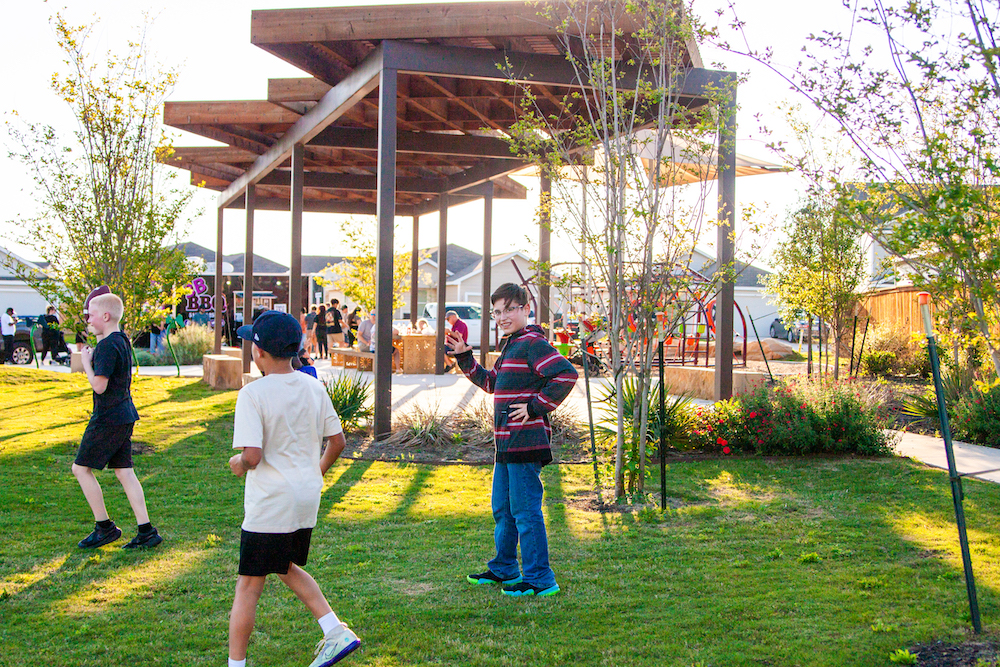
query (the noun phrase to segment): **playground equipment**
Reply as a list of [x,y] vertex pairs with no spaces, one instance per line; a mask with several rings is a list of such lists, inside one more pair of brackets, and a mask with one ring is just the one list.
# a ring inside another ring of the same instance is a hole
[[[676,365],[710,366],[710,360],[714,355],[714,345],[716,338],[716,298],[706,299],[712,285],[711,281],[702,274],[687,267],[676,265],[670,272],[661,271],[657,277],[663,285],[673,283],[682,285],[655,305],[655,310],[659,312],[680,310],[681,314],[669,331],[662,332],[662,319],[656,330],[663,336],[662,345],[656,347],[661,351],[653,361],[654,367],[661,364]],[[600,342],[594,340],[584,345],[590,366],[596,370],[608,370],[607,362],[610,358],[610,341],[605,340]],[[747,321],[743,310],[738,303],[734,303],[735,314],[738,318],[737,333],[741,331],[742,353],[737,366],[746,366],[748,343]],[[630,302],[628,313],[628,327],[633,334],[637,329],[641,318],[650,315],[649,308],[635,297]],[[581,319],[581,338],[601,329],[603,325],[600,321]]]

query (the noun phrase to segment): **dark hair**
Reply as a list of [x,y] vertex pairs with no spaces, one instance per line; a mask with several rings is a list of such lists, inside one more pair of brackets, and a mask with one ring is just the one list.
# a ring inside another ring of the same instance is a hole
[[524,287],[511,283],[504,283],[494,291],[491,297],[491,304],[496,304],[497,301],[503,300],[508,305],[516,305],[523,306],[528,304],[528,292]]
[[317,314],[317,316],[324,315],[325,315],[326,311],[325,305],[321,304],[318,309]]
[[339,300],[337,299],[333,299],[331,302],[331,306],[337,305],[339,304]]

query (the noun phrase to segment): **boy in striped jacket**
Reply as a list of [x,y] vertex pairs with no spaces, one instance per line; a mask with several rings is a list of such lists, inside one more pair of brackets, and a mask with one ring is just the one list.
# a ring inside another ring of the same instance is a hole
[[[576,369],[548,343],[541,328],[527,323],[529,313],[527,291],[521,286],[506,282],[491,295],[493,317],[504,334],[500,356],[490,372],[473,360],[472,350],[456,332],[447,331],[448,342],[461,369],[472,382],[494,396],[495,460],[492,488],[492,508],[495,524],[496,553],[485,572],[469,575],[466,580],[474,584],[501,584],[504,595],[512,596],[545,596],[557,593],[559,588],[549,562],[546,532],[541,506],[543,491],[539,475],[543,466],[552,461],[550,442],[551,431],[548,416],[570,393],[578,377]],[[518,542],[521,548],[523,575],[517,560]]]

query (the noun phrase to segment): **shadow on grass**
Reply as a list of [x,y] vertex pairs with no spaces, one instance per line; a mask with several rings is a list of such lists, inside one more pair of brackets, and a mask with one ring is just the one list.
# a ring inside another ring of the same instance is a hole
[[[545,467],[546,506],[556,573],[565,589],[558,599],[510,602],[480,588],[453,588],[454,569],[493,543],[487,477],[481,469],[353,461],[338,462],[339,477],[322,495],[322,516],[374,478],[408,479],[391,491],[392,513],[321,521],[314,538],[321,544],[308,568],[334,600],[336,610],[363,634],[368,648],[357,664],[447,664],[845,664],[873,664],[890,649],[962,629],[965,604],[960,562],[955,558],[953,516],[946,475],[899,460],[784,460],[677,462],[670,467],[668,495],[678,500],[670,512],[597,512],[569,504],[593,480],[564,465]],[[201,422],[206,430],[135,459],[153,519],[167,539],[161,550],[131,555],[113,546],[96,554],[76,551],[73,545],[93,525],[78,486],[68,471],[55,474],[46,461],[58,449],[46,447],[15,457],[0,453],[0,534],[22,536],[0,541],[0,583],[28,576],[0,605],[5,642],[29,664],[86,664],[93,646],[108,646],[106,664],[125,664],[145,651],[163,652],[182,665],[211,665],[222,655],[237,559],[243,485],[224,465],[231,451],[231,414]],[[991,563],[1000,559],[1000,494],[994,485],[966,481],[967,514],[977,572],[989,573],[979,581],[981,607],[988,625],[997,612],[999,576]],[[283,590],[266,592],[251,653],[262,664],[285,664],[313,626],[308,614]],[[440,484],[447,484],[446,509],[414,530],[412,509],[430,492],[442,497]],[[112,474],[101,477],[110,510],[132,527],[127,503]],[[199,388],[170,395],[180,411],[209,394]],[[893,635],[868,630],[876,615],[901,628]],[[545,628],[545,632],[524,632],[515,647],[503,642],[512,628]],[[646,488],[658,490],[658,471],[652,471]],[[800,554],[817,553],[819,561],[799,562]],[[583,626],[601,627],[600,633],[579,633]],[[82,600],[79,610],[53,617]]]

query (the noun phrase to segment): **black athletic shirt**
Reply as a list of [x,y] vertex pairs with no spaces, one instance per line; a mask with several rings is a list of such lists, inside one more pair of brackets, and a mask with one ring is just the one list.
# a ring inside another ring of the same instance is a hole
[[341,322],[342,316],[338,309],[332,309],[327,311],[328,315],[332,314],[333,322],[329,327],[329,332],[335,334],[343,333]]
[[130,342],[125,334],[119,331],[112,333],[96,344],[93,354],[92,363],[95,375],[108,377],[107,390],[102,395],[94,392],[92,422],[114,425],[133,423],[139,419],[130,394],[132,356]]

